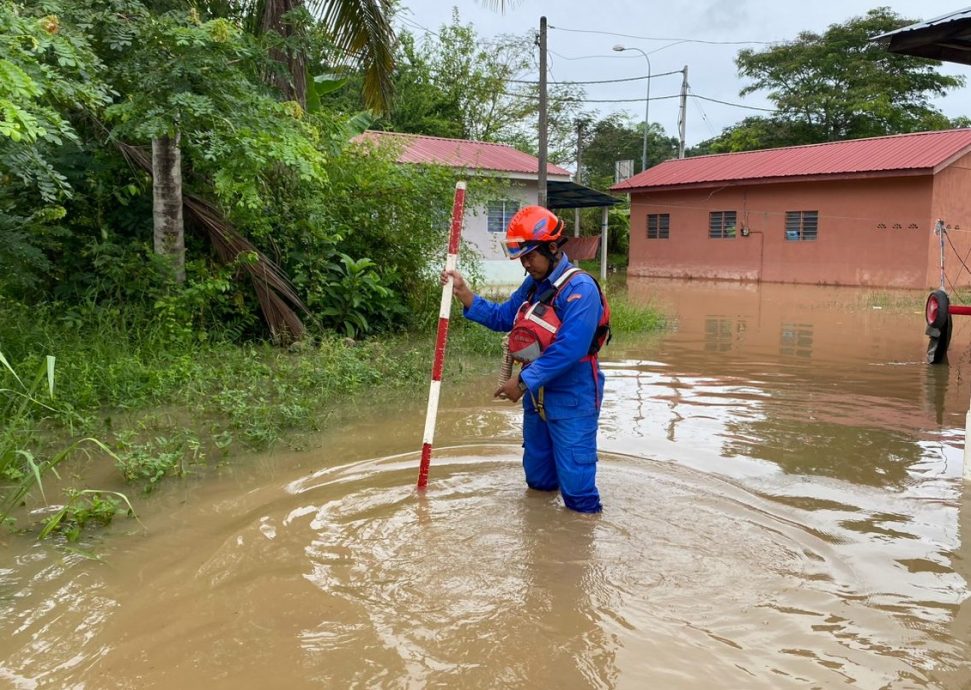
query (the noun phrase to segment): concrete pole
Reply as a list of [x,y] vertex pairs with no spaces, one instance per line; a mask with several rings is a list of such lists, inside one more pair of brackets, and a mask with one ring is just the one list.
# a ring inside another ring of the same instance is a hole
[[683,77],[680,98],[679,131],[679,148],[678,159],[684,159],[685,143],[686,109],[686,104],[688,84],[687,78],[688,76],[688,66],[686,65],[682,69]]
[[539,142],[538,200],[538,206],[547,207],[547,161],[548,157],[547,124],[547,18],[543,15],[540,19],[539,48]]
[[608,230],[608,213],[609,207],[605,206],[602,209],[601,236],[601,261],[600,272],[601,282],[604,286],[606,281],[607,265]]

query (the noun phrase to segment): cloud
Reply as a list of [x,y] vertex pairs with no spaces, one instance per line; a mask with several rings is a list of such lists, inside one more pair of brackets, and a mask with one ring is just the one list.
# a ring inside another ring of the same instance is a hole
[[702,5],[700,10],[694,15],[694,25],[693,29],[705,31],[710,29],[719,31],[732,30],[741,30],[750,27],[748,8],[746,3],[739,0],[713,0]]

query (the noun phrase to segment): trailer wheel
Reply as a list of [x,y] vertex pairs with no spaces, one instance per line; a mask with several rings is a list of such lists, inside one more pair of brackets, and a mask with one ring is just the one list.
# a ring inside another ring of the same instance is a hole
[[927,360],[928,364],[938,364],[947,362],[947,354],[952,328],[952,319],[949,313],[947,315],[943,327],[939,328],[929,325],[927,326],[926,333],[929,337],[927,353]]
[[946,293],[942,288],[934,291],[929,295],[925,304],[925,317],[928,327],[940,329],[947,323],[949,314],[949,299]]

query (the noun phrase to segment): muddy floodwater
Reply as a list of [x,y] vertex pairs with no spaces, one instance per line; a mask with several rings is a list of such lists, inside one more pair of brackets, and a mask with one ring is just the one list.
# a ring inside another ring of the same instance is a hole
[[816,287],[629,280],[630,294],[667,310],[674,321],[664,333],[615,339],[604,356],[607,385],[600,436],[599,484],[606,511],[593,518],[568,513],[557,496],[525,491],[522,475],[518,408],[491,399],[494,376],[444,388],[428,491],[414,492],[427,393],[370,404],[306,453],[272,453],[196,481],[172,482],[139,503],[145,531],[124,518],[86,544],[101,561],[14,535],[4,537],[0,554],[0,688],[33,689],[571,688],[970,688],[971,501],[962,482],[964,428],[971,390],[971,317],[956,318],[950,366],[927,367],[920,295]]

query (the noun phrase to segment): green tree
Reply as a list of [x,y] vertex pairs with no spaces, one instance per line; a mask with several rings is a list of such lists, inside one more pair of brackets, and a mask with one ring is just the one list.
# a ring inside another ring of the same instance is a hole
[[[588,133],[585,137],[582,161],[583,168],[581,175],[584,181],[594,187],[603,189],[613,184],[615,171],[615,161],[634,160],[635,172],[640,172],[643,148],[643,123],[634,124],[630,115],[625,113],[614,113],[598,121],[587,129]],[[660,125],[652,123],[648,136],[648,154],[649,166],[677,157],[678,143],[676,138],[666,136]]]
[[935,69],[941,62],[889,53],[871,37],[913,23],[912,19],[904,19],[886,7],[881,7],[841,24],[831,25],[824,33],[802,32],[793,40],[759,51],[742,49],[736,58],[739,74],[752,80],[739,95],[764,91],[778,110],[769,118],[750,118],[729,130],[706,147],[712,150],[744,150],[769,146],[811,143],[946,128],[952,123],[929,103],[929,97],[947,94],[948,90],[965,84],[964,78],[940,74]]
[[73,196],[70,183],[57,166],[58,151],[79,146],[80,136],[67,115],[81,110],[101,108],[109,99],[109,90],[103,79],[103,66],[83,32],[63,23],[55,12],[31,13],[7,0],[0,2],[0,271],[8,287],[19,292],[33,290],[52,266],[47,254],[66,232],[62,222],[65,214],[64,203]]
[[[0,262],[4,264],[0,285],[3,295],[31,303],[58,300],[67,307],[97,308],[122,303],[169,321],[178,337],[203,337],[214,327],[231,337],[266,336],[253,314],[259,304],[274,334],[293,323],[270,293],[275,292],[293,306],[308,305],[311,323],[357,335],[404,325],[416,317],[409,306],[427,295],[422,269],[439,244],[453,184],[450,171],[400,170],[389,160],[348,153],[348,142],[366,120],[321,109],[306,111],[296,101],[283,101],[265,76],[278,65],[273,53],[280,36],[244,31],[238,3],[186,12],[182,0],[33,0],[18,5],[0,0],[0,18],[5,26],[0,98],[11,105],[0,111],[5,134],[0,137]],[[150,144],[167,136],[182,160],[176,165],[185,186],[187,259],[183,287],[163,278],[165,266],[152,252],[152,186]],[[305,34],[316,66],[332,47],[315,28]],[[56,182],[43,204],[34,168]],[[259,290],[242,290],[232,278],[253,275]]]
[[737,124],[725,129],[719,136],[702,142],[686,151],[686,156],[692,156],[743,151],[820,143],[819,131],[808,122],[754,116],[746,118]]
[[[532,35],[508,35],[489,40],[479,37],[473,26],[462,24],[456,9],[450,23],[442,26],[435,35],[429,34],[420,39],[406,32],[401,33],[393,77],[394,95],[390,109],[373,126],[384,130],[504,143],[535,154],[538,149],[538,85],[527,76],[536,72],[538,60]],[[550,85],[548,104],[549,133],[548,138],[549,160],[560,163],[573,160],[575,153],[573,122],[580,110],[582,90],[572,85]],[[367,105],[356,93],[360,80],[352,79],[345,89],[326,98],[325,103],[351,113]]]

